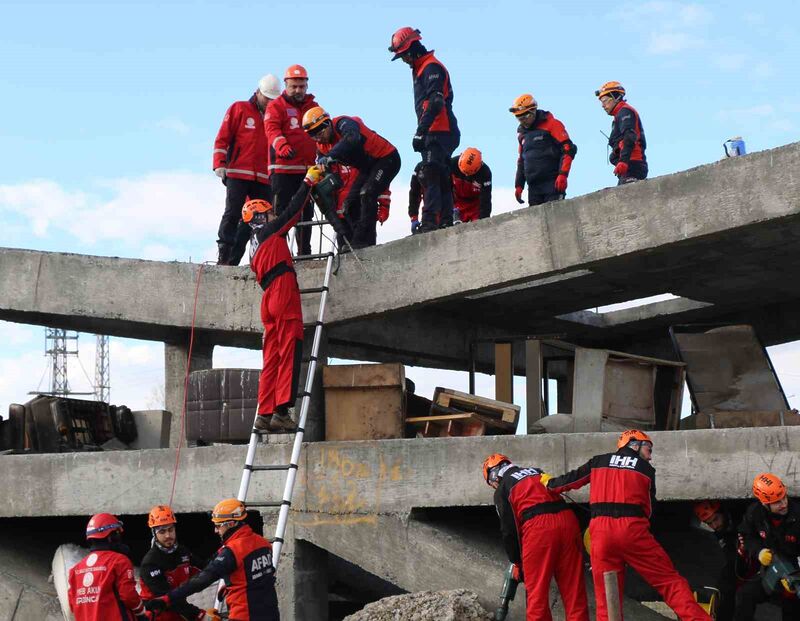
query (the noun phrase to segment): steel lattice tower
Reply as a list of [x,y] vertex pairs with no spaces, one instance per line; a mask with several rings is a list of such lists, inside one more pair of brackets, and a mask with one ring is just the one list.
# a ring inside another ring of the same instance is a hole
[[96,353],[95,376],[95,395],[97,400],[108,403],[110,398],[110,363],[109,336],[97,334],[96,337]]
[[[45,354],[51,357],[51,384],[49,394],[55,396],[67,396],[71,393],[68,380],[68,356],[78,355],[78,332],[68,332],[64,329],[52,328],[45,328]],[[69,342],[74,343],[74,349],[69,349]]]

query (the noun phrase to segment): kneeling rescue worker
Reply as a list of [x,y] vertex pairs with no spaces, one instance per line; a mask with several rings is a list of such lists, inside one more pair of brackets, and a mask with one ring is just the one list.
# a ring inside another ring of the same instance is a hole
[[452,158],[450,162],[450,167],[454,202],[453,223],[470,222],[490,217],[491,211],[492,174],[488,165],[483,161],[481,152],[477,148],[469,147],[459,155]]
[[[753,483],[753,493],[757,500],[746,511],[739,528],[739,532],[743,539],[746,553],[757,559],[766,569],[778,558],[791,562],[796,570],[800,553],[800,504],[787,496],[787,489],[779,477],[771,473],[763,473],[756,476]],[[766,590],[760,573],[743,584],[737,592],[734,621],[752,621],[757,605],[770,599],[773,595]],[[778,604],[781,608],[783,621],[800,619],[800,600],[795,593],[781,592]]]
[[257,415],[254,426],[257,432],[293,432],[296,428],[289,414],[297,393],[302,352],[303,328],[301,300],[292,258],[286,236],[300,218],[304,207],[310,199],[310,189],[321,179],[322,171],[317,167],[310,167],[302,183],[280,215],[276,215],[270,203],[263,200],[249,200],[242,209],[242,220],[251,227],[250,266],[262,288],[261,315],[264,331],[262,345],[263,363],[259,381]]
[[[200,571],[189,550],[177,541],[176,525],[177,519],[169,506],[159,505],[152,508],[148,517],[148,526],[151,530],[153,537],[152,548],[145,554],[140,567],[139,589],[144,600],[167,594],[172,589],[182,584]],[[183,600],[173,602],[171,610],[158,615],[158,621],[214,621],[214,610],[205,611]]]
[[645,155],[646,145],[646,140],[641,120],[637,111],[625,101],[626,90],[619,82],[612,81],[604,84],[594,93],[599,99],[604,111],[614,118],[608,143],[611,150],[609,158],[610,163],[615,166],[613,173],[618,179],[618,186],[644,179],[648,173],[648,167]]
[[563,600],[567,621],[589,621],[588,607],[584,580],[581,535],[576,517],[561,497],[539,483],[543,471],[533,467],[518,467],[504,454],[492,454],[483,462],[483,473],[486,483],[495,489],[494,503],[499,516],[503,541],[509,559],[519,569],[527,592],[527,621],[550,621],[549,585],[554,576]]
[[213,509],[211,519],[223,543],[214,559],[200,572],[178,587],[171,590],[166,595],[147,601],[148,610],[161,611],[171,608],[175,602],[182,601],[191,594],[200,592],[221,579],[226,582],[225,600],[228,607],[229,621],[279,621],[279,616],[271,545],[267,540],[253,531],[244,521],[247,514],[244,503],[234,498],[219,501]]
[[133,565],[129,557],[129,549],[120,541],[124,526],[116,516],[106,513],[93,515],[86,528],[86,536],[91,553],[70,569],[68,579],[69,605],[77,621],[143,621],[151,618],[135,586]]
[[555,478],[545,475],[541,478],[549,490],[559,493],[591,484],[589,501],[591,514],[590,527],[591,553],[597,621],[608,621],[608,615],[603,574],[609,571],[617,572],[620,602],[623,601],[625,564],[629,565],[657,591],[682,621],[711,621],[711,617],[698,605],[686,580],[678,574],[669,557],[650,532],[649,521],[655,499],[655,470],[650,463],[653,444],[651,438],[641,430],[627,430],[620,435],[615,452],[595,456],[577,469]]

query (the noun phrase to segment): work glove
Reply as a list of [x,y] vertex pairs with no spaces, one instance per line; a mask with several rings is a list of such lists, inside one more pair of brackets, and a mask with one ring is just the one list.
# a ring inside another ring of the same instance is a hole
[[523,187],[522,186],[518,186],[516,187],[515,188],[515,197],[518,203],[523,204],[524,200],[522,198]]
[[613,174],[618,177],[623,177],[627,176],[628,170],[628,163],[620,161],[621,162],[617,163],[613,171]]
[[214,171],[215,175],[219,177],[220,179],[224,179],[226,176],[226,168],[222,167],[219,167],[214,169]]
[[285,159],[290,159],[295,157],[295,151],[284,137],[280,137],[275,147],[276,152],[279,157]]
[[323,168],[324,170],[330,167],[335,161],[334,159],[329,156],[321,156],[317,158],[317,165]]
[[165,611],[169,608],[170,604],[169,595],[164,595],[149,600],[145,600],[144,603],[146,610],[153,612],[161,612]]
[[426,132],[420,128],[418,128],[412,140],[412,147],[415,152],[422,152],[425,146],[425,142]]
[[521,567],[515,563],[512,570],[512,579],[518,582],[523,582],[523,573]]
[[420,223],[416,217],[412,217],[411,220],[411,232],[412,234],[416,233],[420,226]]
[[548,482],[552,477],[553,476],[547,473],[542,473],[540,476],[540,483],[545,487],[547,487]]
[[759,551],[758,555],[758,559],[762,566],[768,566],[772,563],[773,559],[773,553],[771,549],[765,548]]
[[217,609],[212,608],[204,611],[201,611],[195,621],[222,621],[222,618],[219,614]]
[[377,220],[381,225],[388,219],[389,215],[389,207],[383,205],[379,205],[377,212]]
[[559,174],[555,181],[555,188],[558,193],[565,193],[568,185],[567,176],[563,174]]
[[323,178],[324,172],[320,166],[316,165],[308,168],[304,181],[308,185],[313,187],[315,185]]
[[459,208],[455,207],[454,209],[453,207],[453,225],[461,224],[462,222],[461,217],[461,213]]

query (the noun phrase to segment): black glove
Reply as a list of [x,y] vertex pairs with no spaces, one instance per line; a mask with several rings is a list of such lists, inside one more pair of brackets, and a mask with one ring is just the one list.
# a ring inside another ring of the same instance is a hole
[[326,169],[332,165],[336,161],[329,156],[321,156],[317,158],[317,164],[324,169]]
[[145,608],[149,611],[162,612],[167,610],[169,606],[169,600],[167,595],[144,601]]
[[415,152],[421,152],[424,150],[425,144],[426,133],[423,129],[418,128],[412,140],[412,147]]

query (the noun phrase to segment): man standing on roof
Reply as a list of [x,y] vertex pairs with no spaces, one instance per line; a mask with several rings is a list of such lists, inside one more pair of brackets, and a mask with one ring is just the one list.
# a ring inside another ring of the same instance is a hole
[[[148,516],[148,526],[151,530],[153,538],[152,546],[142,560],[140,568],[139,590],[143,599],[149,599],[167,594],[171,589],[181,585],[200,571],[190,552],[185,546],[178,544],[176,530],[177,519],[169,506],[160,505],[152,508]],[[169,611],[158,615],[158,621],[211,621],[214,617],[214,611],[205,611],[185,601],[176,600]]]
[[358,174],[347,196],[345,210],[354,229],[350,237],[352,248],[357,249],[376,245],[376,224],[378,217],[379,197],[387,192],[391,182],[400,170],[401,160],[396,148],[384,138],[366,126],[359,117],[341,116],[332,118],[319,106],[307,111],[303,118],[303,128],[316,143],[319,153],[318,164],[326,169],[336,162],[357,169]]
[[559,495],[546,489],[540,482],[543,471],[533,467],[517,467],[503,454],[492,454],[483,462],[483,473],[486,483],[495,489],[494,502],[500,521],[502,536],[507,555],[524,581],[527,594],[527,621],[551,621],[549,594],[550,583],[554,577],[564,604],[566,621],[589,621],[588,607],[584,579],[581,536],[577,520],[573,512]]
[[[314,164],[316,153],[314,142],[304,132],[301,124],[303,116],[309,109],[318,105],[311,94],[307,94],[308,86],[308,73],[302,65],[292,65],[286,71],[284,76],[285,88],[282,94],[268,105],[265,120],[265,127],[270,149],[270,176],[273,193],[273,202],[278,215],[284,210],[302,183],[308,167]],[[306,226],[296,228],[297,250],[299,255],[311,255],[311,228]],[[312,221],[314,210],[313,202],[308,201],[302,215],[302,221]]]
[[215,531],[220,537],[223,544],[212,561],[200,572],[176,588],[171,589],[167,594],[147,601],[148,610],[160,612],[174,607],[176,602],[183,601],[190,595],[202,591],[220,580],[224,580],[226,585],[225,596],[230,621],[280,621],[275,584],[275,572],[272,556],[272,546],[265,538],[257,534],[245,522],[247,514],[245,506],[241,501],[232,498],[221,501],[214,507],[211,518]]
[[[800,505],[788,496],[786,487],[777,475],[770,473],[761,473],[755,477],[752,490],[757,500],[746,511],[739,528],[739,532],[743,538],[746,553],[760,562],[765,567],[769,567],[777,556],[794,564],[795,571],[800,557]],[[776,594],[766,592],[762,579],[762,572],[754,576],[737,591],[734,621],[752,621],[758,604],[765,602]],[[778,597],[783,621],[800,620],[800,600],[797,593],[781,593]]]
[[519,152],[515,182],[515,196],[518,203],[523,204],[522,194],[526,181],[528,185],[528,205],[532,206],[564,198],[568,183],[568,177],[577,148],[570,138],[563,124],[548,111],[538,109],[538,103],[530,93],[518,96],[509,110],[519,122],[518,132]]
[[443,64],[421,44],[421,31],[404,26],[393,34],[389,51],[394,53],[392,60],[401,59],[412,68],[414,103],[418,125],[412,141],[413,150],[421,154],[422,163],[425,209],[419,232],[425,232],[451,225],[453,204],[449,165],[450,157],[460,143],[460,133],[452,107],[453,93],[449,74]]
[[133,566],[129,556],[130,551],[122,542],[123,524],[116,516],[106,513],[93,515],[87,525],[86,536],[91,553],[70,569],[68,578],[69,606],[77,621],[143,621],[151,618],[136,590]]
[[227,111],[215,140],[213,155],[213,170],[226,186],[226,206],[218,229],[218,265],[238,265],[244,253],[249,235],[248,226],[241,224],[241,207],[248,198],[269,200],[271,196],[269,181],[268,161],[269,153],[267,140],[263,128],[263,122],[265,111],[270,101],[279,95],[278,79],[270,74],[261,78],[256,91],[249,100],[235,102]]
[[261,200],[247,201],[242,210],[242,220],[251,227],[250,266],[263,291],[261,306],[261,318],[264,328],[262,347],[263,362],[259,382],[257,415],[253,426],[257,432],[290,432],[296,429],[288,411],[297,395],[302,354],[303,324],[301,300],[292,258],[286,237],[301,215],[303,208],[311,199],[310,190],[322,177],[322,170],[317,166],[309,168],[297,191],[278,216],[269,202]]
[[618,186],[647,178],[648,168],[645,155],[646,141],[642,124],[638,112],[625,101],[626,90],[619,82],[612,81],[604,84],[595,92],[605,112],[614,118],[608,143],[611,149],[609,160],[614,167],[614,175],[618,177]]
[[591,483],[589,503],[591,513],[590,530],[592,567],[596,604],[596,621],[608,621],[608,615],[604,582],[604,572],[614,571],[617,575],[620,603],[623,599],[625,565],[629,565],[657,591],[682,621],[711,621],[711,617],[698,605],[686,580],[677,573],[669,557],[650,532],[649,521],[656,495],[655,470],[650,463],[653,444],[651,438],[641,430],[627,430],[620,435],[616,452],[597,455],[578,468],[559,477],[542,476],[542,481],[550,491],[561,493]]

